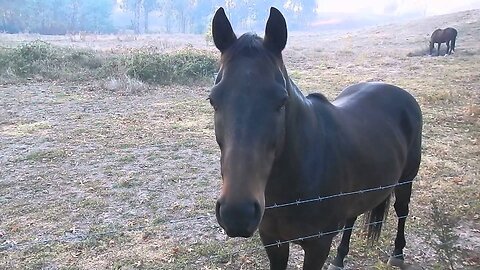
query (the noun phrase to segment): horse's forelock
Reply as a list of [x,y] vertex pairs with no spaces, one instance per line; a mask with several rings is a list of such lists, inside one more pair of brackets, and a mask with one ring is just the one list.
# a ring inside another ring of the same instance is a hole
[[225,65],[232,61],[235,57],[239,56],[248,57],[265,57],[275,62],[275,56],[263,46],[263,39],[255,34],[251,33],[246,33],[241,36],[222,56],[221,63]]

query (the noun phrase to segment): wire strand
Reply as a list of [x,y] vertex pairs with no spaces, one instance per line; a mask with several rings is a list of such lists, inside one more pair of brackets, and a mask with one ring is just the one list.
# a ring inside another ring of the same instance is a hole
[[407,184],[413,183],[413,180],[411,181],[402,182],[398,183],[389,185],[355,191],[340,193],[321,197],[321,196],[315,198],[293,201],[295,202],[282,203],[278,204],[276,203],[272,205],[268,206],[265,207],[266,210],[285,207],[299,205],[308,203],[319,202],[326,200],[340,197],[366,193],[376,191],[388,189]]

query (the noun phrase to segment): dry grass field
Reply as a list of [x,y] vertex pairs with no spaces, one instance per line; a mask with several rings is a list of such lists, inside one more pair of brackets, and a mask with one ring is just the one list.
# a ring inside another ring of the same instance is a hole
[[[267,269],[268,261],[257,235],[250,239],[228,239],[217,224],[214,213],[215,201],[220,189],[219,151],[214,138],[212,109],[206,99],[211,83],[159,86],[149,85],[128,77],[100,79],[79,74],[80,80],[30,78],[19,80],[7,75],[0,83],[0,269]],[[415,183],[407,229],[406,261],[412,269],[451,269],[450,261],[455,269],[480,269],[480,9],[454,14],[338,34],[291,33],[284,56],[289,74],[305,93],[322,92],[332,100],[345,86],[362,81],[382,81],[398,85],[413,94],[421,105],[424,117],[424,136],[422,165]],[[202,36],[87,36],[82,39],[56,36],[10,35],[1,34],[0,47],[11,47],[40,38],[54,45],[93,50],[110,54],[121,54],[132,49],[150,46],[167,51],[186,46],[215,51]],[[392,210],[380,240],[374,247],[367,247],[359,226],[355,229],[346,269],[387,269],[385,263],[393,246],[396,221]],[[429,35],[436,27],[454,26],[459,33],[455,55],[446,57],[430,57],[426,55]],[[302,253],[294,246],[288,269],[301,269]]]

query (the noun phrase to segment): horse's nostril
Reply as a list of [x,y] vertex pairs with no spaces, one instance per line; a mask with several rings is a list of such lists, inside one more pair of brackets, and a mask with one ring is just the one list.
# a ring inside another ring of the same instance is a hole
[[217,220],[221,227],[222,226],[223,228],[221,217],[221,204],[219,200],[218,202],[217,200],[216,205],[215,211]]
[[220,203],[218,200],[216,203],[216,209],[215,207],[216,213],[219,213],[221,204]]
[[254,205],[254,215],[256,219],[261,219],[261,217],[262,213],[260,204],[257,202],[255,202]]

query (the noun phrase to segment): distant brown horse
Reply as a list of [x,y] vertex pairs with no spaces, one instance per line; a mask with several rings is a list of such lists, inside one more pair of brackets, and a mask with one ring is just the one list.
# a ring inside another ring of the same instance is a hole
[[441,29],[437,29],[432,33],[430,41],[430,54],[431,56],[434,48],[434,44],[436,43],[438,44],[437,53],[437,57],[440,53],[440,49],[441,43],[446,43],[447,47],[446,56],[447,54],[449,55],[453,53],[455,49],[455,43],[457,34],[457,30],[449,27],[450,28]]

